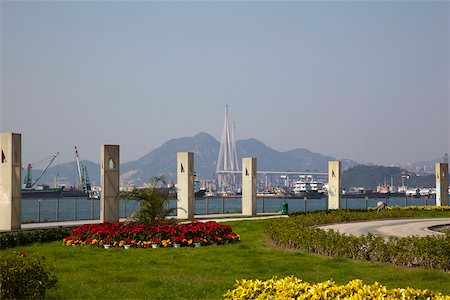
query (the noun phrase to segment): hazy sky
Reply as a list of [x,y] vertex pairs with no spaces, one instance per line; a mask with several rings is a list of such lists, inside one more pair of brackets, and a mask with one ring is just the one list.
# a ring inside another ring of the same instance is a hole
[[304,148],[326,155],[380,164],[402,163],[439,158],[450,151],[450,94],[449,71],[450,1],[280,2],[128,2],[1,1],[1,101],[0,130],[22,133],[23,162],[34,162],[59,151],[61,162],[74,160],[73,146],[78,145],[82,159],[100,161],[100,144],[121,144],[121,162],[137,159],[172,138],[192,136],[204,130],[220,141],[225,105],[229,104],[230,120],[236,121],[237,139],[255,138],[280,151]]

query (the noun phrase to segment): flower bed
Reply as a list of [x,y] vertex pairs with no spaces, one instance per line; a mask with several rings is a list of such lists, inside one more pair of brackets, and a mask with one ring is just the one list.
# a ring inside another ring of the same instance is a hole
[[144,248],[150,248],[153,244],[157,244],[163,247],[171,247],[175,243],[184,246],[193,246],[198,242],[205,246],[214,244],[218,245],[241,240],[239,235],[235,234],[229,225],[225,225],[210,221],[211,222],[197,222],[182,224],[166,224],[155,226],[147,226],[143,224],[116,222],[118,223],[87,224],[76,227],[71,231],[71,235],[63,239],[65,245],[92,245],[101,247],[108,244],[112,247],[122,247],[125,245],[131,245],[131,247]]
[[422,290],[410,288],[402,288],[388,289],[377,282],[371,285],[364,284],[359,278],[351,281],[345,285],[338,285],[329,280],[324,282],[313,284],[303,281],[293,276],[281,279],[273,278],[265,281],[257,280],[238,280],[233,290],[229,290],[224,296],[225,299],[387,299],[435,299],[450,300],[450,296],[446,296],[439,293],[426,290]]

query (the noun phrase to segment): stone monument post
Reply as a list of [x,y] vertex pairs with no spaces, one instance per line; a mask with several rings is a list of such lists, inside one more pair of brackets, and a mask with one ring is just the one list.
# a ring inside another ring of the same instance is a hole
[[448,189],[448,163],[436,163],[435,167],[436,181],[436,206],[448,206],[449,204]]
[[7,231],[19,229],[21,228],[21,134],[13,133],[0,133],[0,230],[4,230]]
[[194,217],[195,206],[194,183],[194,154],[191,152],[177,152],[177,198],[178,202],[177,219],[185,219],[192,220]]
[[119,191],[119,177],[120,173],[119,169],[120,165],[119,156],[119,145],[101,145],[101,191],[100,214],[100,222],[119,222],[119,199],[115,199]]
[[256,194],[257,190],[256,185],[256,171],[257,167],[256,158],[249,157],[242,159],[242,214],[248,216],[256,216]]
[[340,161],[335,160],[328,162],[328,209],[340,209],[341,189],[341,178]]

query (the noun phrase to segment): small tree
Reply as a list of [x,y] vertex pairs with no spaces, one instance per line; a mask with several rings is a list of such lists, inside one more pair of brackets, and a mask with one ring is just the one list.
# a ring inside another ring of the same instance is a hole
[[139,210],[133,213],[130,217],[131,220],[148,225],[154,225],[166,222],[168,216],[177,210],[177,208],[169,208],[168,204],[170,196],[170,190],[163,188],[166,184],[165,176],[154,176],[149,183],[149,188],[136,189],[136,188],[130,191],[122,191],[117,194],[116,199],[122,198],[126,201],[132,200],[136,200],[140,201],[140,206]]

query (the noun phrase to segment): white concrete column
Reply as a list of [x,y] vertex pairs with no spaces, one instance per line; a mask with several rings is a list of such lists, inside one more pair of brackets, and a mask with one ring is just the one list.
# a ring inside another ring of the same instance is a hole
[[101,222],[119,222],[119,199],[116,199],[116,196],[119,191],[119,179],[120,173],[119,169],[120,165],[119,156],[119,145],[101,145],[101,186],[100,219]]
[[194,185],[194,154],[191,152],[177,152],[177,198],[178,202],[177,219],[185,219],[192,220],[194,217],[195,208]]
[[242,159],[242,214],[248,216],[256,216],[256,194],[257,190],[256,181],[257,179],[256,174],[257,166],[256,162],[256,158],[247,157]]
[[21,227],[21,134],[13,133],[0,133],[0,230],[6,231],[20,229]]
[[329,161],[328,164],[328,209],[340,209],[341,189],[341,174],[340,161],[337,160],[333,161]]
[[448,163],[436,163],[435,167],[436,181],[436,206],[448,206],[449,204],[448,189]]

